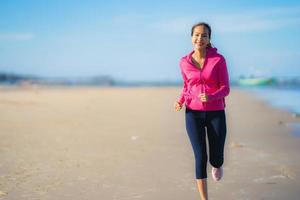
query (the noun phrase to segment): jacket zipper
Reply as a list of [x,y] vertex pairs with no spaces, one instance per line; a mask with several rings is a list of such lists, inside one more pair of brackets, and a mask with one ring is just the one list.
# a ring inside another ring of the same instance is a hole
[[[205,85],[205,81],[203,80],[201,74],[202,76],[203,69],[206,62],[206,57],[203,63],[202,68],[200,68],[200,79],[201,89],[201,93],[206,93]],[[200,100],[202,104],[202,106],[205,106],[206,103],[201,101],[202,100]]]

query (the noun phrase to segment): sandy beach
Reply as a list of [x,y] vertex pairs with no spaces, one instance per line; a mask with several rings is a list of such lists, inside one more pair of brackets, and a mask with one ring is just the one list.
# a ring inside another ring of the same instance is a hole
[[[54,88],[28,87],[26,88],[0,88],[0,199],[7,200],[137,200],[196,200],[200,199],[196,186],[193,153],[185,130],[184,111],[174,112],[173,103],[182,88],[173,87],[107,88]],[[233,89],[227,100],[227,124],[228,128],[224,169],[224,178],[219,182],[215,182],[208,176],[209,198],[212,200],[270,200],[300,200],[300,137],[295,136],[289,123],[300,122],[300,117],[271,107],[256,98],[251,93],[238,89]],[[211,169],[209,164],[208,175]]]

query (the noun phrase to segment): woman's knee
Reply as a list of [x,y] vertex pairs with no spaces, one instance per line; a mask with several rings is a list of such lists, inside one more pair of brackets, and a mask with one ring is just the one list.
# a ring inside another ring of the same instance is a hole
[[220,156],[216,157],[210,157],[210,163],[213,167],[218,168],[222,166],[224,162],[223,156]]

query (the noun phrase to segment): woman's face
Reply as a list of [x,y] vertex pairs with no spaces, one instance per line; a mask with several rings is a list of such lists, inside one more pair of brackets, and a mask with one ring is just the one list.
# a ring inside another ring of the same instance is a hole
[[206,47],[210,42],[209,36],[209,32],[207,28],[205,26],[201,25],[196,27],[195,27],[193,32],[192,39],[192,43],[195,49],[199,50],[203,49],[207,48]]

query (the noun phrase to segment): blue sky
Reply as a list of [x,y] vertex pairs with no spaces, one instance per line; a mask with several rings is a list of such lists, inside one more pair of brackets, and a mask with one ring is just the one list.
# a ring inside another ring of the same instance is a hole
[[254,1],[212,1],[188,0],[184,1],[170,0],[128,1],[124,0],[100,1],[87,0],[83,1],[69,0],[0,0],[0,72],[4,72],[37,75],[48,77],[79,77],[103,75],[109,75],[117,79],[138,81],[167,80],[181,80],[178,62],[180,58],[192,50],[190,31],[191,26],[198,21],[208,22],[213,27],[212,44],[225,56],[231,77],[235,78],[241,75],[276,76],[291,76],[300,75],[300,1]]

